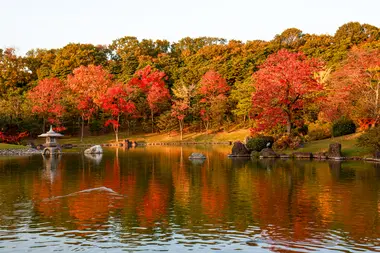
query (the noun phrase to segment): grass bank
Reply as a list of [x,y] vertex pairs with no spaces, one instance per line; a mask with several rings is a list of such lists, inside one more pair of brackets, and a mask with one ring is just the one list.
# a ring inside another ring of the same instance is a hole
[[[315,141],[306,143],[303,147],[296,150],[286,150],[285,153],[291,153],[295,151],[300,152],[310,152],[314,153],[319,152],[324,152],[328,151],[329,144],[337,142],[341,143],[342,147],[342,152],[344,156],[358,156],[360,157],[371,156],[371,153],[368,149],[356,146],[357,139],[362,133],[357,133],[355,134]],[[183,142],[196,142],[200,143],[219,142],[236,141],[238,140],[243,141],[249,134],[249,129],[238,129],[238,130],[227,132],[222,132],[209,134],[201,133],[186,133],[183,137]],[[160,143],[180,142],[180,135],[170,135],[166,133],[161,133],[139,134],[128,136],[124,133],[119,133],[119,139],[122,140],[127,139],[137,141],[151,143]],[[95,144],[112,143],[116,140],[114,134],[106,134],[108,135],[94,136],[89,136],[84,138],[83,142],[80,142],[80,138],[76,137],[65,137],[58,142],[62,144],[68,143],[73,144]],[[25,148],[24,146],[5,144],[0,144],[0,149],[12,149]],[[36,140],[39,143],[44,143],[44,138]],[[77,152],[81,150],[74,150]]]
[[26,146],[18,145],[8,144],[4,143],[0,143],[0,149],[26,149]]
[[[369,149],[356,146],[357,139],[362,133],[356,133],[354,134],[332,138],[321,140],[308,142],[303,147],[296,150],[298,152],[310,152],[314,153],[321,152],[327,152],[330,144],[335,143],[340,143],[342,147],[342,152],[343,156],[352,157],[356,156],[361,157],[370,156],[372,155]],[[290,152],[292,151],[287,151]]]

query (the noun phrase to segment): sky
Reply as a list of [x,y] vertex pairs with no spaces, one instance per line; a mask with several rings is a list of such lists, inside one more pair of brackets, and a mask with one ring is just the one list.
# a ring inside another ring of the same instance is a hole
[[86,43],[108,45],[114,40],[126,36],[134,36],[140,39],[164,39],[175,42],[185,37],[195,37],[206,36],[240,40],[244,42],[248,40],[270,40],[286,29],[296,27],[305,33],[326,34],[333,35],[340,26],[351,21],[356,21],[380,27],[380,0],[190,0],[93,0],[0,0],[0,48],[14,47],[19,55],[24,55],[28,50],[36,48],[60,48],[70,43]]

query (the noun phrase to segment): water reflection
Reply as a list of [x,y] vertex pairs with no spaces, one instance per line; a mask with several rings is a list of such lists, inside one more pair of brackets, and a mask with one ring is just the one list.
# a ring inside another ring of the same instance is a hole
[[103,155],[104,154],[89,154],[85,153],[84,156],[88,159],[92,161],[97,165],[99,165],[102,159]]
[[[340,250],[357,251],[362,250],[379,251],[380,175],[378,165],[358,162],[312,162],[304,160],[271,160],[227,159],[228,149],[219,148],[187,147],[152,147],[126,150],[109,149],[96,162],[80,155],[67,155],[55,160],[44,160],[39,156],[21,160],[10,160],[0,161],[0,214],[1,236],[8,239],[0,240],[0,247],[9,246],[19,250],[18,240],[28,239],[24,245],[26,249],[36,246],[45,237],[62,239],[46,245],[61,250],[67,249],[64,242],[73,238],[73,247],[68,250],[92,249],[101,251],[104,245],[120,249],[149,251],[158,250],[183,251],[187,249],[208,252],[214,249],[246,251],[256,247],[263,251],[307,251],[316,250],[333,251]],[[202,164],[195,164],[186,158],[194,151],[205,153],[207,157]],[[32,233],[36,239],[30,239]]]

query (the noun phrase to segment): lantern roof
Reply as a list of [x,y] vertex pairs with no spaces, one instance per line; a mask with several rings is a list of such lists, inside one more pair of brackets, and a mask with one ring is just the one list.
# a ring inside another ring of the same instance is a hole
[[60,137],[65,136],[59,133],[55,133],[57,132],[53,131],[52,126],[50,126],[50,130],[47,132],[37,136],[40,137]]

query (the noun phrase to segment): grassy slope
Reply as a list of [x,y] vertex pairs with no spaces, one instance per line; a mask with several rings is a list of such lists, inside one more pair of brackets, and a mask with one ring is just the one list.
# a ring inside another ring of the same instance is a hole
[[367,156],[371,155],[371,152],[367,149],[360,147],[356,146],[356,142],[357,138],[362,134],[360,133],[355,133],[357,134],[353,134],[334,138],[331,138],[323,140],[313,141],[306,144],[303,148],[297,149],[297,151],[302,152],[324,152],[328,151],[329,144],[339,142],[337,143],[341,143],[342,147],[342,152],[344,156]]

